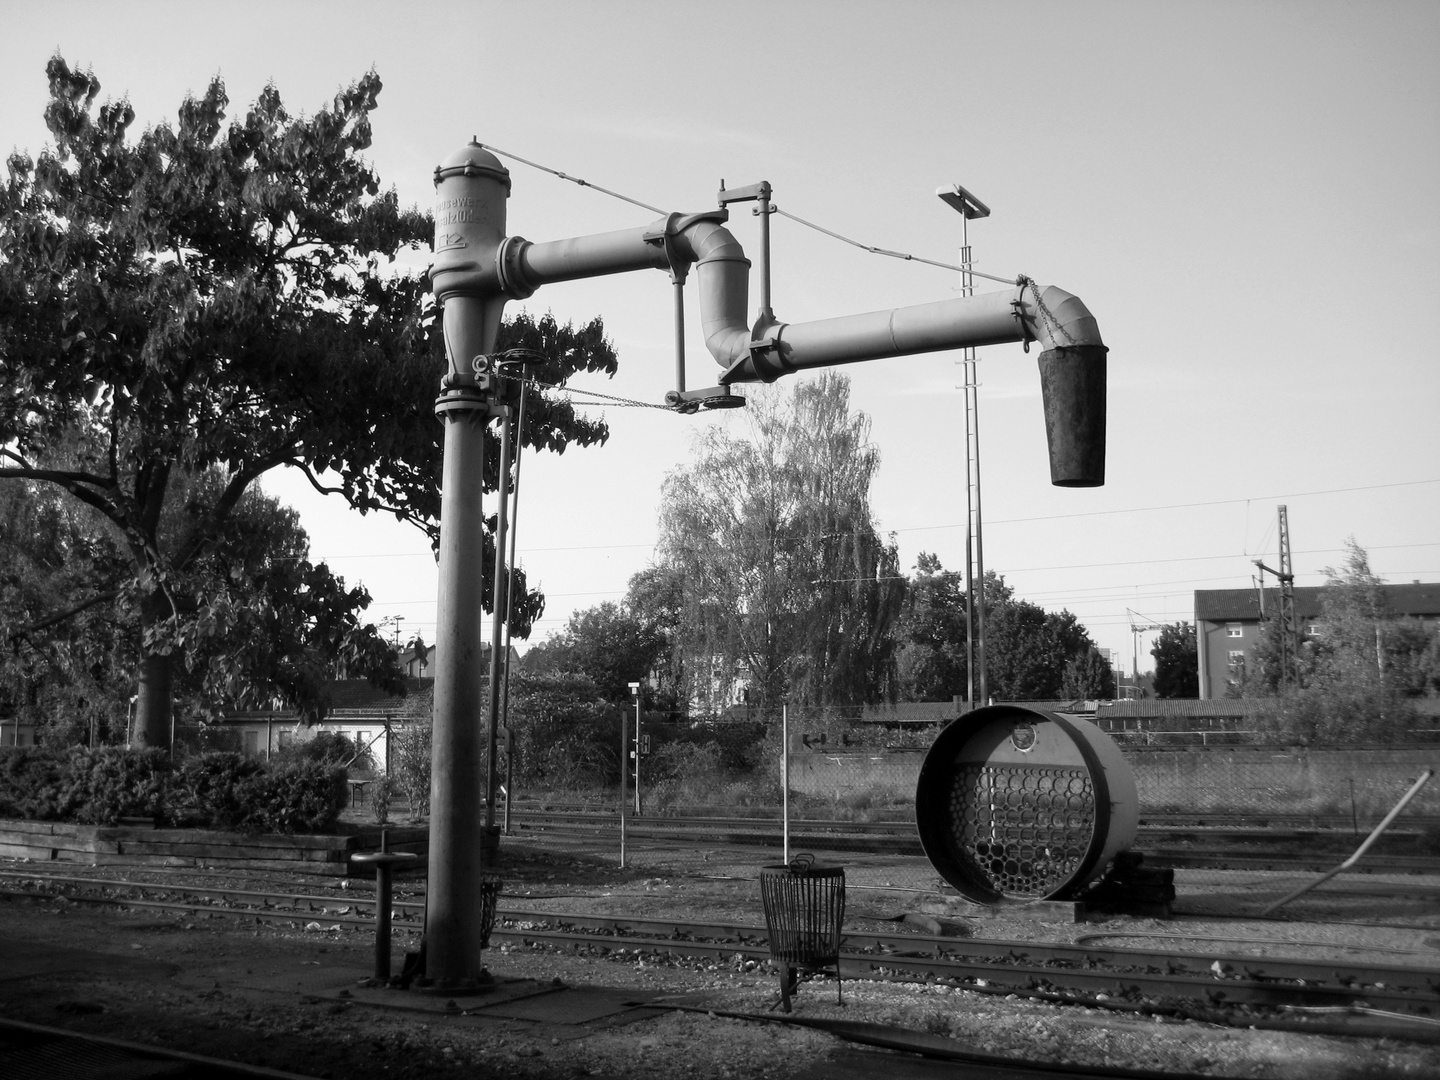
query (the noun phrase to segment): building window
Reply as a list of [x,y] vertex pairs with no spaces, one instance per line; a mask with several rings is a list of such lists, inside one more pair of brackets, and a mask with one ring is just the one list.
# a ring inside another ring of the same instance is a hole
[[1243,669],[1245,662],[1245,652],[1242,650],[1230,650],[1228,653],[1228,663],[1231,668],[1239,668]]
[[1239,623],[1226,623],[1226,631],[1227,637],[1234,638],[1239,638],[1243,637],[1243,626]]

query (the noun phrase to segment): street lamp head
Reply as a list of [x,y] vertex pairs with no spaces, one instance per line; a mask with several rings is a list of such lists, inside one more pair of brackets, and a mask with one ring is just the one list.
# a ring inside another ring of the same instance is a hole
[[936,194],[941,200],[968,219],[989,217],[991,210],[960,184],[937,187]]

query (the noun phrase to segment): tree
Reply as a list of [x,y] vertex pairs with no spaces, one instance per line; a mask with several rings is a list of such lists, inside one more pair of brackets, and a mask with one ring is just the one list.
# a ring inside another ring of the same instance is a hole
[[1157,697],[1162,699],[1185,698],[1197,698],[1199,694],[1198,651],[1195,627],[1188,622],[1184,621],[1162,627],[1150,651],[1156,663],[1154,686]]
[[[985,584],[986,624],[986,664],[990,697],[1000,700],[1050,700],[1068,696],[1090,696],[1076,692],[1082,690],[1106,691],[1107,681],[1089,658],[1096,646],[1085,629],[1070,611],[1048,612],[1033,602],[1018,599],[1000,575],[987,570]],[[1114,696],[1113,673],[1109,674],[1107,696]]]
[[[397,272],[390,263],[405,248],[418,248],[432,233],[430,216],[402,208],[363,160],[381,82],[372,71],[311,117],[291,117],[270,85],[242,119],[226,124],[227,95],[220,79],[181,106],[176,127],[160,124],[130,140],[134,112],[125,100],[95,106],[101,84],[56,56],[47,66],[51,95],[45,118],[56,145],[35,159],[14,153],[0,202],[0,480],[49,483],[109,522],[128,567],[114,598],[97,593],[91,603],[113,602],[136,614],[137,743],[163,745],[170,721],[175,657],[185,653],[216,611],[187,586],[257,479],[278,466],[299,467],[322,492],[339,494],[360,511],[385,511],[437,533],[440,439],[432,411],[441,354],[437,321],[422,319],[423,275]],[[515,319],[503,332],[500,347],[538,349],[551,358],[550,382],[579,370],[615,371],[615,359],[598,320],[579,331],[547,319]],[[567,402],[539,400],[527,416],[526,444],[555,450],[604,441],[605,424],[578,417]],[[381,653],[374,629],[356,626],[340,642],[358,673]],[[544,603],[517,574],[517,627],[523,637]],[[219,478],[196,499],[186,478]],[[491,454],[485,484],[495,486],[499,454]]]
[[898,672],[902,697],[912,701],[931,701],[948,699],[965,692],[968,686],[966,655],[967,645],[967,615],[963,573],[945,570],[936,555],[923,552],[918,555],[914,576],[910,579],[897,629],[899,643]]
[[[350,589],[325,566],[309,563],[308,539],[295,513],[258,491],[248,491],[231,514],[226,532],[171,583],[173,591],[196,599],[196,609],[183,628],[173,678],[173,694],[192,711],[211,718],[226,708],[258,707],[278,694],[314,719],[324,710],[329,682],[346,670],[372,671],[392,691],[402,685],[392,651],[363,630],[359,617],[370,602],[364,589]],[[0,507],[21,495],[19,510],[0,529],[0,613],[4,614],[7,663],[0,663],[0,688],[51,742],[75,742],[88,735],[103,741],[120,741],[126,732],[129,684],[123,673],[137,649],[137,613],[124,603],[89,603],[121,594],[128,566],[106,520],[46,485],[11,484],[0,487]],[[183,503],[211,498],[221,476],[179,477],[173,481],[186,497],[172,501],[162,521],[162,538],[184,516]],[[63,617],[38,615],[58,608]]]
[[661,661],[668,645],[663,635],[634,616],[627,608],[611,602],[573,613],[565,628],[536,652],[536,666],[527,665],[527,670],[536,671],[541,664],[547,670],[586,677],[603,700],[613,703],[625,703],[633,701],[629,683],[646,679]]
[[1342,567],[1326,567],[1317,636],[1306,641],[1300,650],[1298,685],[1288,686],[1274,678],[1279,649],[1273,636],[1264,638],[1256,651],[1256,662],[1241,683],[1241,695],[1263,699],[1264,704],[1258,722],[1262,730],[1304,743],[1343,743],[1361,741],[1391,741],[1406,737],[1417,717],[1407,694],[1413,688],[1414,669],[1410,661],[1417,646],[1422,657],[1427,646],[1389,612],[1382,581],[1371,569],[1366,552],[1353,539],[1347,540],[1347,557]]
[[1115,697],[1116,687],[1114,669],[1099,651],[1092,646],[1079,655],[1073,656],[1067,661],[1062,678],[1062,692],[1065,697],[1080,699],[1098,699],[1107,700]]
[[880,539],[867,498],[880,455],[869,441],[869,418],[849,411],[849,382],[843,375],[828,373],[797,386],[790,397],[779,390],[759,390],[750,395],[748,431],[739,436],[718,425],[699,435],[693,461],[665,480],[659,561],[682,582],[684,614],[679,626],[688,699],[710,712],[729,704],[743,686],[751,704],[766,708],[788,702],[820,706],[878,701],[895,693],[895,626],[905,591],[894,544]]
[[658,638],[663,645],[663,650],[651,670],[653,681],[647,692],[648,707],[679,713],[685,711],[685,656],[681,644],[681,625],[684,609],[684,580],[674,565],[658,564],[637,572],[629,581],[625,601],[627,609],[648,633]]
[[129,632],[113,603],[115,582],[123,575],[124,553],[107,540],[90,510],[47,484],[21,482],[0,486],[0,715],[11,714],[34,726],[41,742],[68,745],[82,742],[109,743],[124,739],[128,702],[115,690],[129,662]]

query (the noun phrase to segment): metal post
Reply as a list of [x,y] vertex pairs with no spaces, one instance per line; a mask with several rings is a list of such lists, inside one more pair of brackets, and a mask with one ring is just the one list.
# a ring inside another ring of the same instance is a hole
[[496,412],[491,364],[507,296],[494,290],[476,270],[476,252],[496,249],[505,236],[509,175],[496,158],[474,142],[447,158],[436,171],[435,242],[430,277],[441,310],[447,364],[435,410],[444,426],[434,697],[431,800],[424,972],[437,990],[464,990],[480,984],[484,934],[479,899],[482,888],[482,709],[484,618],[483,610],[485,517],[482,506],[486,425]]
[[[966,572],[973,582],[971,589],[979,589],[979,597],[973,608],[974,618],[967,622],[967,636],[973,637],[973,653],[978,677],[973,684],[978,691],[980,705],[989,704],[985,634],[983,528],[978,409],[978,384],[975,348],[967,347],[964,352],[967,456],[967,559],[972,557],[971,545],[973,536],[973,567]],[[974,294],[971,251],[968,241],[968,215],[962,215],[962,294],[967,297]]]
[[476,984],[481,970],[481,929],[473,912],[481,887],[482,806],[481,759],[481,667],[483,567],[477,554],[483,549],[484,517],[479,491],[484,470],[484,430],[491,412],[479,399],[441,413],[445,425],[434,695],[429,877],[427,885],[426,974],[442,986]]
[[675,390],[682,393],[686,390],[685,328],[684,309],[684,278],[672,274],[674,301],[675,369]]
[[[978,403],[975,348],[966,345],[962,354],[965,400],[967,476],[966,578],[967,693],[972,707],[976,704],[976,692],[982,705],[989,702],[985,642],[984,572],[980,478]],[[990,216],[990,209],[962,186],[955,184],[937,189],[937,196],[962,216],[962,245],[960,250],[961,288],[963,298],[974,297],[971,249],[968,240],[968,220]]]
[[510,658],[514,607],[514,581],[515,577],[520,475],[523,456],[523,433],[529,385],[528,379],[522,384],[514,440],[514,478],[513,505],[509,526],[510,543],[506,592],[504,675],[502,718],[507,733],[504,831],[507,836],[511,831],[511,805],[514,797],[513,774],[514,740],[509,721]]
[[637,816],[642,815],[641,772],[640,758],[641,754],[642,726],[641,699],[637,691],[635,707],[635,732],[633,741],[634,755],[634,811]]
[[[508,525],[509,477],[513,430],[512,409],[501,405],[503,419],[499,473],[498,510],[493,549],[491,648],[488,681],[486,793],[482,856],[492,856],[498,839],[495,810],[498,794],[498,742],[501,660],[506,605],[502,605],[501,598],[507,582],[504,563],[505,537]],[[486,858],[486,865],[491,865],[490,859]]]
[[788,728],[788,705],[782,703],[782,744],[781,767],[782,789],[782,848],[783,862],[788,864],[790,860],[789,823],[789,751]]
[[360,865],[374,865],[376,872],[376,937],[374,951],[374,981],[382,986],[388,984],[391,971],[391,949],[393,870],[397,865],[412,865],[418,861],[418,856],[413,853],[393,852],[388,851],[388,830],[382,829],[380,852],[358,853],[351,860]]
[[620,739],[619,814],[620,846],[619,867],[625,869],[626,851],[627,808],[628,796],[628,714],[626,710],[620,709]]
[[1267,916],[1273,911],[1351,867],[1357,862],[1434,775],[1434,769],[1426,769],[1407,792],[1354,853],[1344,862],[1313,881],[1304,885],[1269,905],[1260,912],[1261,916]]

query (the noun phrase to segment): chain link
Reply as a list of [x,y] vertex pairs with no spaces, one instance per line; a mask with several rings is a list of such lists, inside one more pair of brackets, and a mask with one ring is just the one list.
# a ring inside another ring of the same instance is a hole
[[1022,289],[1028,287],[1034,295],[1037,308],[1053,338],[1063,334],[1071,344],[1076,344],[1076,339],[1060,323],[1043,301],[1038,285],[1032,278],[1022,274],[1019,279]]

